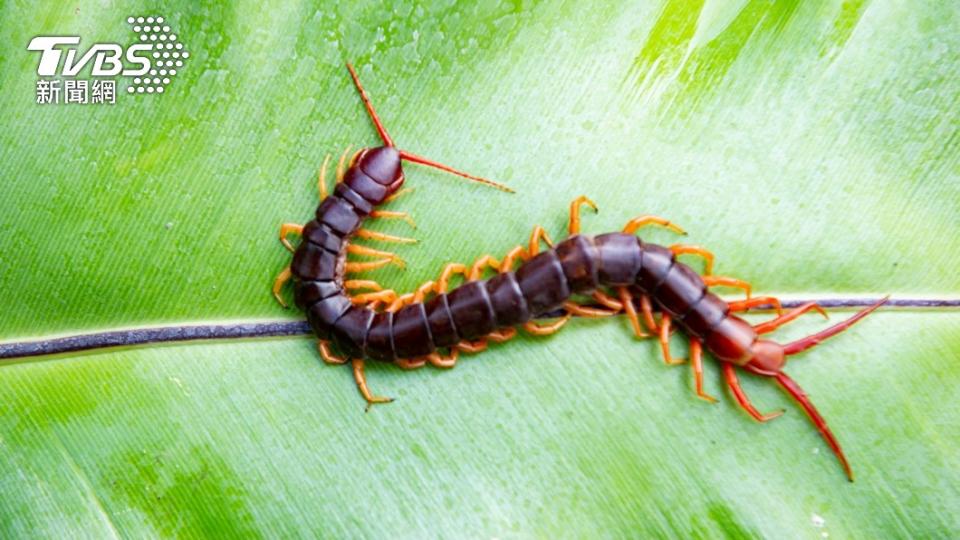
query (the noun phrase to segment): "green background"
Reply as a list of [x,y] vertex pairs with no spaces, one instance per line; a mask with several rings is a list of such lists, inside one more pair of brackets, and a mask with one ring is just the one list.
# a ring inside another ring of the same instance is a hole
[[[13,340],[137,325],[290,318],[269,296],[269,284],[289,259],[275,238],[280,222],[308,220],[317,202],[315,175],[325,155],[378,143],[342,64],[353,61],[398,146],[514,186],[512,196],[419,167],[407,166],[407,182],[417,190],[389,207],[412,212],[419,228],[379,221],[374,229],[418,237],[420,244],[399,248],[408,268],[370,275],[402,291],[435,276],[444,263],[506,252],[539,223],[562,237],[568,201],[583,192],[598,202],[601,213],[584,215],[584,230],[606,233],[639,213],[668,216],[718,256],[717,272],[749,280],[758,293],[794,297],[878,296],[955,298],[960,296],[960,12],[948,2],[858,1],[479,2],[394,3],[194,2],[34,3],[6,0],[0,11],[0,339]],[[633,340],[623,320],[574,321],[552,338],[518,338],[446,371],[370,367],[373,390],[399,399],[365,414],[348,370],[323,366],[309,338],[178,344],[72,355],[0,366],[0,536],[131,536],[276,535],[488,537],[626,535],[837,538],[889,536],[954,536],[960,531],[960,419],[954,401],[960,390],[960,312],[895,310],[874,315],[846,334],[790,363],[788,371],[805,387],[838,434],[859,478],[850,485],[805,416],[767,382],[746,377],[745,388],[763,410],[786,406],[786,416],[760,427],[735,407],[708,361],[708,391],[723,399],[713,407],[694,398],[688,368],[665,368],[654,343]],[[25,49],[35,35],[80,35],[84,48],[95,42],[131,43],[127,15],[163,15],[192,56],[163,95],[128,96],[121,81],[116,105],[36,105],[37,55]],[[785,341],[824,326],[811,316],[778,334]],[[656,231],[650,240],[669,243],[675,238]]]

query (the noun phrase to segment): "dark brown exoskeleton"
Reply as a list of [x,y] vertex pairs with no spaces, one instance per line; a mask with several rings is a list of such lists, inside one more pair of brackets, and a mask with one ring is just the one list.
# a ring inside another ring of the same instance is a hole
[[[448,264],[437,281],[429,281],[407,295],[399,295],[370,280],[347,280],[346,274],[401,263],[395,254],[357,245],[354,238],[404,242],[409,240],[362,229],[363,221],[372,217],[410,217],[403,213],[382,211],[376,208],[398,195],[404,182],[403,160],[423,164],[508,191],[505,187],[396,148],[376,114],[352,67],[347,66],[384,146],[362,150],[353,157],[344,175],[340,164],[335,192],[327,197],[321,171],[321,192],[325,194],[314,219],[304,226],[284,224],[280,239],[295,253],[291,265],[275,280],[274,293],[281,304],[280,287],[293,277],[296,303],[319,338],[319,350],[326,363],[344,364],[350,359],[358,387],[368,404],[391,401],[370,393],[364,374],[364,359],[373,359],[412,368],[430,363],[439,367],[453,367],[460,352],[480,352],[492,341],[503,342],[515,336],[517,326],[537,335],[553,334],[573,315],[596,317],[626,313],[637,337],[649,337],[643,326],[658,336],[666,363],[682,362],[671,357],[669,347],[670,330],[679,326],[689,337],[696,392],[703,400],[716,401],[703,391],[702,348],[713,354],[720,362],[727,383],[741,407],[760,422],[780,415],[762,415],[747,399],[736,376],[735,367],[775,380],[801,405],[841,463],[850,480],[853,474],[836,438],[802,389],[782,369],[788,356],[799,353],[844,330],[880,306],[886,299],[819,333],[785,345],[759,337],[811,310],[823,311],[813,302],[783,313],[776,297],[750,297],[750,285],[735,279],[710,275],[714,256],[700,247],[679,244],[665,247],[641,241],[634,233],[643,226],[655,225],[682,232],[677,226],[657,216],[640,216],[629,221],[622,231],[593,237],[579,234],[581,205],[596,207],[586,196],[575,199],[570,208],[569,236],[554,247],[542,227],[535,228],[526,247],[516,246],[500,261],[486,254],[471,266]],[[733,313],[772,304],[779,316],[754,327]],[[708,290],[713,286],[744,287],[748,299],[729,303]],[[677,259],[680,254],[695,254],[707,259],[705,277]],[[533,319],[560,310],[565,314],[549,325],[537,323]],[[382,257],[374,262],[347,262],[348,253]],[[574,299],[589,295],[603,307],[582,305]],[[293,232],[303,237],[295,251],[286,239]],[[465,283],[450,290],[450,278],[462,273]],[[368,293],[349,295],[349,289],[373,289]],[[497,275],[483,280],[484,271],[494,270]],[[541,252],[541,240],[552,248]]]

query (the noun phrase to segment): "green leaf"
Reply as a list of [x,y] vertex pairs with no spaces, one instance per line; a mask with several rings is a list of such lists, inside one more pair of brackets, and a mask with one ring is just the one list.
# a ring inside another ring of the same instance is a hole
[[[0,4],[0,168],[0,335],[5,341],[137,325],[295,317],[272,301],[268,286],[290,258],[276,240],[280,222],[307,222],[317,203],[315,178],[323,156],[378,143],[342,64],[352,61],[398,146],[516,187],[513,196],[410,165],[406,182],[417,190],[389,207],[413,213],[418,229],[381,219],[373,229],[419,238],[419,245],[397,248],[409,266],[370,275],[401,291],[436,276],[444,263],[506,253],[538,223],[562,237],[569,200],[587,193],[602,211],[584,215],[585,231],[611,232],[637,214],[665,215],[718,256],[717,272],[753,282],[757,294],[810,298],[839,296],[956,297],[960,294],[960,59],[960,13],[948,3],[732,1],[663,3],[465,3],[409,4],[167,3],[161,12],[143,3]],[[708,361],[708,392],[723,398],[714,407],[694,398],[688,369],[665,368],[655,343],[633,340],[624,320],[577,320],[550,338],[520,337],[460,363],[453,371],[368,368],[372,389],[399,399],[365,414],[348,370],[322,366],[310,338],[179,344],[77,354],[0,366],[0,530],[3,536],[570,536],[823,537],[952,536],[960,529],[960,423],[953,400],[960,391],[960,312],[891,310],[877,314],[788,366],[836,430],[858,476],[851,485],[803,414],[767,381],[746,377],[745,388],[761,409],[788,408],[784,418],[759,426],[738,410]],[[83,44],[130,41],[127,15],[165,15],[192,56],[163,95],[129,96],[121,82],[116,105],[36,105],[37,54],[25,48],[36,35],[80,35]],[[777,334],[785,342],[827,324],[812,315]],[[651,241],[676,242],[667,232],[654,232]]]

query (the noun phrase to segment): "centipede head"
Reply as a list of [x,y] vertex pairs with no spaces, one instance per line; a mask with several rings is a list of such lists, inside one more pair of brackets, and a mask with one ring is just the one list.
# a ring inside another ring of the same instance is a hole
[[378,184],[384,186],[387,190],[380,199],[385,199],[398,190],[404,182],[404,175],[401,162],[401,154],[393,145],[362,149],[353,159],[348,175],[362,173]]
[[514,191],[503,185],[484,178],[472,175],[435,161],[409,152],[397,149],[392,139],[384,127],[362,85],[352,65],[348,63],[347,67],[370,117],[383,143],[381,147],[364,149],[355,156],[351,162],[351,166],[358,165],[363,172],[382,185],[387,186],[391,194],[403,184],[404,178],[401,161],[407,161],[424,165],[441,170],[486,185],[508,192]]

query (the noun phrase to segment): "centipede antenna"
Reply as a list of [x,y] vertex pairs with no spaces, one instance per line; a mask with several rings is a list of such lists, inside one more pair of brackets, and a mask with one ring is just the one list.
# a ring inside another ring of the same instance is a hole
[[[825,421],[802,388],[792,379],[783,372],[780,372],[775,375],[777,381],[785,391],[789,394],[799,403],[837,457],[847,476],[850,482],[854,482],[854,475],[839,443]],[[880,305],[878,305],[868,309],[874,309]]]
[[848,319],[812,335],[784,345],[784,354],[788,356],[797,354],[813,347],[819,344],[825,340],[837,334],[842,332],[877,309],[889,300],[889,296],[881,299],[874,304],[860,311]]
[[393,140],[386,131],[363,87],[359,80],[355,70],[351,64],[346,64],[354,83],[360,94],[362,100],[385,146],[394,147]]
[[[485,184],[505,192],[514,193],[512,189],[506,186],[487,179],[469,174],[432,160],[404,151],[400,151],[401,159],[439,169],[468,179],[480,183]],[[345,63],[348,69],[355,85],[381,139],[386,147],[395,147],[394,143],[378,116],[354,68],[350,63]]]
[[487,179],[469,174],[440,163],[421,156],[416,155],[406,151],[400,151],[400,157],[404,160],[424,165],[448,172],[468,179],[472,181],[487,185],[509,193],[514,193],[514,190],[506,186]]

